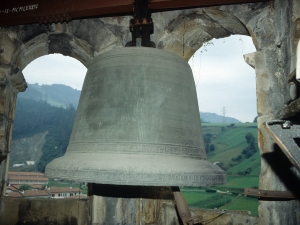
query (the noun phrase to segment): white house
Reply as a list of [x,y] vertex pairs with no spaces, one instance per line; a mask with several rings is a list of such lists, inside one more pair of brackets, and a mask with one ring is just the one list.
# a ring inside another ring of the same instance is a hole
[[75,196],[79,196],[81,194],[81,190],[79,188],[65,187],[50,187],[45,189],[51,194],[52,198],[63,198]]

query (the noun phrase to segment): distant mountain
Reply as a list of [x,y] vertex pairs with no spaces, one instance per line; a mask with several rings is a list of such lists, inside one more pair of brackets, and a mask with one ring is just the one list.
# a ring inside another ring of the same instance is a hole
[[80,95],[81,91],[77,90],[65,85],[59,84],[48,85],[28,84],[28,87],[25,92],[22,92],[18,94],[18,98],[22,99],[23,98],[30,99],[38,101],[42,100],[53,106],[66,108],[70,106],[70,104],[77,108]]
[[[201,120],[205,122],[216,123],[223,123],[223,116],[213,113],[205,112],[200,112],[200,118],[203,119]],[[230,117],[225,117],[225,123],[240,123],[242,122],[234,118]]]

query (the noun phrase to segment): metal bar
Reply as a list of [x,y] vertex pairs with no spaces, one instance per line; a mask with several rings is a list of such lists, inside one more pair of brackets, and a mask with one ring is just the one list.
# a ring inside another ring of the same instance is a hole
[[272,121],[268,121],[264,124],[267,131],[275,142],[276,142],[292,164],[293,164],[298,171],[300,171],[300,149],[297,143],[299,142],[297,142],[300,138],[300,126],[299,124],[295,124],[289,121],[279,120],[276,120]]
[[172,187],[175,203],[178,213],[184,225],[189,225],[200,224],[202,218],[201,218],[198,216],[191,217],[191,212],[186,201],[184,197],[181,193],[179,187]]
[[254,189],[250,188],[246,188],[244,191],[244,193],[245,195],[256,196],[260,198],[273,199],[297,199],[298,197],[291,192],[289,191],[280,191],[268,190]]
[[[40,23],[47,23],[67,21],[73,19],[92,17],[97,17],[113,15],[133,15],[134,0],[77,0],[55,0],[51,1],[39,0],[20,0],[10,1],[4,0],[0,2],[0,26],[10,26],[33,23],[39,22]],[[199,7],[203,7],[217,5],[237,4],[259,2],[265,2],[271,0],[151,0],[149,4],[149,8],[152,12],[170,10],[174,10],[184,8]]]

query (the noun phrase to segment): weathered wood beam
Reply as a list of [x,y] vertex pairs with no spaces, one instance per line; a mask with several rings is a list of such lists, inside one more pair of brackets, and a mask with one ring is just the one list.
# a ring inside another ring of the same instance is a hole
[[[77,0],[55,0],[51,1],[39,0],[19,0],[9,1],[5,0],[0,2],[0,26],[10,26],[33,23],[47,23],[67,21],[74,19],[90,17],[97,17],[113,15],[132,15],[134,7],[133,8],[134,0]],[[217,5],[237,4],[269,1],[271,0],[150,0],[149,7],[153,12],[196,7],[203,7]]]
[[262,2],[271,1],[269,0],[150,0],[149,7],[151,9],[155,12],[155,11],[176,10],[184,8],[203,7],[214,6],[221,5],[238,4],[249,3]]

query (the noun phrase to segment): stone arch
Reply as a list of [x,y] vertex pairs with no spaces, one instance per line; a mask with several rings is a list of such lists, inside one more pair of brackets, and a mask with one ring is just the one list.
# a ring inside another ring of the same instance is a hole
[[176,18],[170,21],[163,31],[159,33],[156,41],[158,48],[163,48],[163,49],[174,53],[182,57],[188,61],[193,54],[205,43],[215,38],[223,38],[235,34],[247,35],[251,36],[244,24],[236,17],[231,13],[219,9],[215,7],[209,7],[207,8],[181,11]]
[[[190,33],[185,33],[186,46],[184,58],[188,59],[204,42],[214,37],[207,35],[213,33],[218,37],[225,37],[235,33],[251,35],[257,51],[249,60],[256,71],[258,108],[258,135],[261,154],[270,154],[275,164],[281,162],[274,154],[274,142],[268,135],[263,125],[265,121],[278,118],[279,114],[284,118],[280,111],[289,98],[289,90],[287,82],[287,78],[295,68],[295,48],[299,38],[300,2],[295,0],[275,0],[262,3],[241,4],[226,6],[211,7],[181,11],[166,12],[153,14],[155,33],[152,38],[160,49],[170,51],[182,56],[182,39],[184,31],[183,15],[187,16],[197,25],[189,24],[193,28],[200,26],[207,34],[201,37],[202,33],[191,29]],[[5,28],[0,28],[0,79],[1,83],[0,98],[0,110],[5,122],[0,124],[1,132],[0,152],[2,156],[9,152],[8,148],[11,135],[11,127],[7,125],[12,118],[14,103],[13,93],[16,87],[9,77],[13,77],[17,72],[14,67],[21,68],[35,58],[26,56],[26,47],[30,48],[30,41],[39,36],[43,41],[41,48],[43,54],[49,53],[45,40],[48,40],[48,36],[53,34],[64,33],[71,36],[70,45],[75,44],[76,48],[70,53],[72,57],[77,57],[85,65],[80,56],[86,54],[86,57],[91,59],[102,52],[111,48],[124,46],[130,38],[128,27],[128,17],[118,17],[114,18],[101,18],[70,21],[68,24],[44,25],[30,25]],[[259,209],[259,224],[300,224],[299,217],[295,210],[299,212],[299,202],[295,201],[281,201],[260,202]],[[266,161],[262,160],[262,168],[260,180],[260,189],[269,190],[287,190],[286,186],[274,172],[272,167]],[[0,174],[0,191],[4,188],[6,168],[2,162]],[[40,54],[38,48],[32,48],[32,53]],[[209,22],[212,26],[204,26],[203,21]],[[203,12],[202,18],[198,12]]]
[[31,62],[40,57],[45,55],[59,53],[63,55],[72,57],[76,59],[81,62],[85,67],[93,57],[89,50],[86,50],[90,47],[86,45],[84,46],[86,49],[82,50],[84,41],[77,38],[73,35],[66,33],[62,33],[54,32],[49,34],[44,33],[39,35],[28,41],[20,46],[12,60],[12,65],[22,70]]
[[[123,47],[131,39],[128,27],[130,17],[122,17],[87,19],[70,21],[69,23],[42,25],[37,24],[18,26],[8,30],[11,34],[13,41],[18,42],[17,47],[14,51],[10,64],[22,70],[32,61],[41,56],[54,53],[59,53],[75,58],[85,65],[97,55],[110,49],[117,47]],[[227,37],[234,34],[250,35],[250,33],[243,22],[229,10],[225,10],[219,7],[209,7],[207,8],[194,9],[160,13],[155,13],[152,15],[155,27],[155,32],[151,39],[156,43],[157,47],[174,53],[188,60],[204,43],[214,38],[220,38]],[[255,35],[251,32],[252,36]]]
[[11,55],[10,60],[6,62],[15,68],[23,69],[33,60],[41,56],[49,54],[58,53],[75,58],[81,62],[85,66],[97,55],[112,48],[125,46],[130,36],[128,26],[129,17],[120,17],[116,18],[104,18],[92,19],[74,20],[67,23],[62,23],[42,25],[35,24],[18,26],[10,28],[3,29],[4,36],[6,36],[12,43]]

